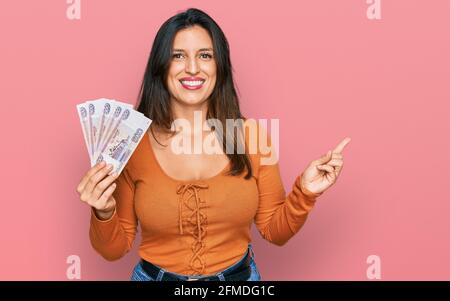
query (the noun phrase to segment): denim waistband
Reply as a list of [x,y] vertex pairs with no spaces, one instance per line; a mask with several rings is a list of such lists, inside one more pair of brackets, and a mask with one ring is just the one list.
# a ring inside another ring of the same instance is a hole
[[247,252],[242,256],[240,260],[231,266],[227,268],[226,269],[216,273],[207,275],[185,275],[171,272],[164,270],[166,269],[161,268],[157,277],[157,281],[161,279],[164,273],[168,273],[185,280],[192,279],[196,279],[204,277],[213,276],[217,276],[221,280],[225,280],[223,274],[227,272],[231,272],[235,270],[245,259],[249,252],[252,260],[254,259],[254,255],[252,245],[253,244],[249,243],[248,244]]

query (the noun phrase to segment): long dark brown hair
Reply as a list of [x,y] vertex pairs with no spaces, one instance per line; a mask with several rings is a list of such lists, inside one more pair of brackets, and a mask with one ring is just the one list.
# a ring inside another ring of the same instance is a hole
[[[223,149],[230,161],[231,165],[230,174],[235,175],[241,174],[247,167],[246,180],[252,177],[252,169],[246,146],[245,153],[239,153],[235,151],[226,154],[226,144],[231,143],[232,150],[237,150],[238,139],[242,139],[243,132],[242,123],[236,122],[237,133],[227,131],[226,120],[247,120],[240,112],[239,102],[233,78],[229,46],[228,42],[222,30],[212,18],[200,9],[190,8],[166,20],[158,31],[153,43],[141,86],[139,96],[139,102],[137,110],[152,120],[152,124],[166,132],[174,134],[171,130],[173,119],[170,104],[170,96],[166,81],[171,60],[174,37],[178,31],[196,25],[200,26],[208,31],[213,43],[213,48],[217,70],[217,77],[215,86],[208,101],[208,108],[206,120],[218,119],[223,126],[223,137],[218,137]],[[153,128],[149,127],[154,138]]]

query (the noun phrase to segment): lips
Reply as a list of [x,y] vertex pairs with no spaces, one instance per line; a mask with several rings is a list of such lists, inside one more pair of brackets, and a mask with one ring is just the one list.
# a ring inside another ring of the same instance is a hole
[[200,89],[203,85],[205,81],[206,80],[200,77],[184,77],[179,80],[183,88],[190,90],[195,90]]

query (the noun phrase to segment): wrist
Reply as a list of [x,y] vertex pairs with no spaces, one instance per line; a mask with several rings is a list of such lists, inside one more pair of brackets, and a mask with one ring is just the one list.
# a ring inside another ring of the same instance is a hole
[[303,182],[303,174],[301,174],[299,181],[300,191],[301,189],[302,193],[308,197],[312,198],[316,198],[320,196],[323,193],[317,193],[313,192],[306,188]]
[[97,218],[102,221],[105,221],[110,219],[113,215],[115,211],[115,208],[114,208],[111,210],[106,210],[108,211],[103,210],[99,210],[95,208],[93,208],[94,213]]

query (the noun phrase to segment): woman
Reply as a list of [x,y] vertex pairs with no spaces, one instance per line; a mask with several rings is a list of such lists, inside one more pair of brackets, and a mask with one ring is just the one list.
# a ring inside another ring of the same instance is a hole
[[[311,162],[304,172],[297,178],[287,198],[281,181],[278,164],[261,164],[266,154],[249,152],[250,139],[256,139],[246,133],[248,120],[241,115],[238,99],[233,80],[228,43],[222,31],[212,18],[198,9],[189,9],[166,20],[155,37],[139,95],[140,102],[137,110],[152,120],[148,133],[142,139],[121,174],[109,174],[112,169],[103,162],[91,168],[78,185],[81,200],[91,206],[90,240],[95,250],[108,260],[118,260],[131,249],[139,222],[142,233],[142,240],[139,250],[140,259],[133,271],[131,280],[261,280],[252,249],[250,231],[253,219],[263,238],[277,245],[283,245],[302,227],[317,198],[335,182],[343,166],[342,150],[351,139],[346,138],[333,150],[317,160]],[[174,150],[174,141],[199,139],[203,142],[212,133],[220,152],[180,153]],[[228,128],[223,131],[217,126],[226,124],[226,120],[242,120],[235,137]],[[239,150],[239,143],[245,144],[245,152],[228,152],[228,146]],[[195,117],[201,116],[201,124],[207,124],[206,128],[193,126]],[[186,121],[181,128],[194,128],[194,131],[180,130],[178,120]],[[258,133],[264,129],[257,127]]]

